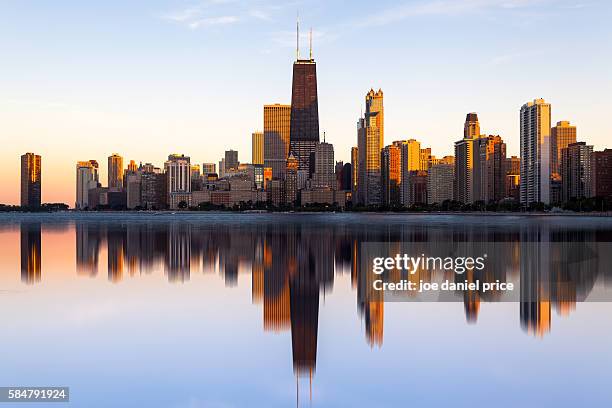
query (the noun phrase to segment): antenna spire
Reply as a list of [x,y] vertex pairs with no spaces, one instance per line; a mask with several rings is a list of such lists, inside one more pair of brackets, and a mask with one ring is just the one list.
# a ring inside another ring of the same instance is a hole
[[310,28],[309,38],[309,42],[310,60],[312,60],[313,59],[312,54],[312,28]]
[[298,12],[296,20],[296,60],[299,60],[299,12]]

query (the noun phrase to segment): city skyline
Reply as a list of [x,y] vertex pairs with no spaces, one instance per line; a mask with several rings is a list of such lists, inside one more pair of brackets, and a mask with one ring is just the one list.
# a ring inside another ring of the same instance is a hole
[[[196,163],[217,162],[227,148],[240,151],[243,160],[249,157],[252,132],[262,130],[261,105],[290,102],[291,63],[295,41],[293,29],[296,6],[286,6],[279,12],[271,12],[263,30],[252,32],[258,45],[272,45],[267,52],[244,52],[242,46],[233,47],[255,23],[247,20],[236,31],[235,24],[185,26],[176,13],[171,20],[167,4],[155,3],[145,20],[138,9],[128,9],[125,18],[136,23],[136,27],[168,33],[169,39],[157,48],[131,33],[128,43],[114,51],[105,47],[111,37],[99,37],[97,23],[83,32],[84,37],[97,39],[99,47],[84,49],[81,40],[72,41],[52,59],[50,69],[42,73],[15,61],[7,61],[7,75],[0,83],[7,90],[0,100],[0,134],[9,144],[2,155],[0,203],[19,203],[19,155],[31,151],[43,156],[45,179],[42,201],[74,203],[74,162],[93,159],[102,162],[116,150],[126,159],[161,164],[170,152],[188,153]],[[346,37],[358,29],[341,29],[343,19],[333,23],[326,12],[338,8],[299,7],[303,26],[314,25],[314,55],[318,63],[320,133],[326,131],[328,141],[334,144],[337,160],[349,162],[350,148],[355,144],[354,124],[362,105],[363,91],[372,87],[385,90],[385,143],[416,138],[440,157],[452,154],[452,144],[458,139],[465,112],[478,112],[485,134],[499,134],[508,145],[508,155],[518,155],[519,136],[517,106],[541,96],[553,105],[552,124],[566,120],[580,128],[580,138],[601,151],[612,128],[604,118],[611,105],[607,98],[611,83],[605,79],[611,61],[597,50],[610,35],[604,29],[603,15],[609,5],[597,1],[581,7],[566,1],[476,2],[458,1],[446,10],[432,2],[413,2],[395,7],[381,4],[381,12],[366,17],[351,9],[346,21],[368,21],[359,27],[376,26],[384,42],[376,64],[366,69],[351,64],[350,72],[343,69],[356,45]],[[189,50],[211,35],[230,33],[226,46],[213,65],[204,65],[200,55],[176,55],[176,62],[192,62],[183,82],[175,79],[176,70],[153,67],[149,76],[133,69],[145,60],[153,62],[177,40]],[[7,21],[0,30],[11,41],[8,55],[22,53],[26,61],[45,55],[40,47],[72,33],[70,26],[46,39],[39,30],[25,35],[18,22],[23,20],[19,5],[3,5]],[[83,59],[80,72],[66,65],[69,52],[81,52],[84,59],[96,50],[110,61],[136,49],[142,50],[143,61],[130,61],[122,72],[95,70]],[[417,28],[444,21],[451,27],[464,27],[444,45],[438,36],[405,42],[405,34],[418,35]],[[232,83],[219,70],[238,57],[260,60],[264,68],[255,69],[257,78],[232,71]],[[154,77],[160,80],[168,101],[150,102],[142,89]],[[470,18],[479,20],[481,30],[495,21],[496,32],[468,47],[479,31],[460,23]],[[527,81],[519,70],[527,63],[536,66],[556,56],[564,63],[547,67],[546,73],[532,70]],[[538,24],[547,18],[547,28],[525,48],[523,41]],[[279,42],[266,37],[272,21],[287,29]],[[492,43],[497,40],[516,49],[515,53],[500,55]],[[468,73],[462,66],[462,50],[469,50],[473,65]],[[258,94],[252,99],[236,104],[238,91]],[[580,33],[560,30],[569,22],[585,27]],[[28,38],[36,44],[14,51],[16,45]],[[452,57],[454,70],[442,69],[441,61]],[[196,67],[216,81],[194,77]],[[84,11],[76,6],[67,18],[80,17]],[[52,11],[43,7],[34,12],[40,19]],[[99,11],[106,16],[117,5],[109,4]],[[101,165],[100,180],[107,180],[106,167]],[[194,13],[207,13],[220,6],[214,5]],[[364,47],[374,40],[358,36]],[[193,92],[187,81],[196,80],[197,88]],[[218,103],[213,108],[207,101],[213,96]],[[581,75],[587,64],[589,68],[587,79]],[[411,22],[410,29],[402,31],[405,21]],[[307,45],[307,28],[301,42]],[[227,4],[224,12],[238,6]],[[77,89],[86,85],[87,95]],[[388,10],[402,11],[392,16]],[[507,20],[499,25],[500,16]]]

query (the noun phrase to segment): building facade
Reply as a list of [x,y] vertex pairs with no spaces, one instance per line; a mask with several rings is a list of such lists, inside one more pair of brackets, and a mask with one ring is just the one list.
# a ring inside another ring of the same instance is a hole
[[264,159],[264,166],[272,169],[272,174],[274,178],[283,179],[286,168],[286,161],[289,155],[291,120],[291,105],[274,104],[274,105],[264,105],[264,147],[263,151]]
[[411,181],[408,176],[413,172],[420,171],[422,163],[421,160],[421,151],[422,151],[420,142],[414,139],[410,139],[403,141],[397,141],[393,143],[401,147],[401,161],[400,184],[400,200],[402,205],[407,206],[415,203],[410,198],[412,185],[410,185]]
[[474,201],[481,201],[487,203],[492,202],[497,202],[503,199],[505,195],[505,185],[506,173],[505,169],[506,161],[506,145],[500,136],[481,136],[475,143],[477,150],[474,155],[473,190],[473,195]]
[[357,203],[364,205],[380,205],[382,201],[381,172],[380,165],[380,152],[384,145],[384,119],[383,92],[379,89],[376,93],[372,88],[367,94],[365,100],[366,104],[366,108],[364,117],[359,119],[357,128],[358,140],[358,152],[359,156],[358,165],[358,192]]
[[401,205],[401,175],[402,171],[401,162],[401,145],[394,143],[383,148],[381,152],[381,179],[384,205],[393,207]]
[[173,154],[168,156],[168,160],[164,163],[164,169],[166,174],[167,184],[168,204],[171,209],[177,209],[185,204],[183,202],[188,206],[190,205],[191,181],[190,171],[191,173],[190,157],[183,155]]
[[81,210],[90,208],[89,197],[89,190],[99,187],[99,168],[98,164],[94,159],[89,161],[85,161],[77,162],[76,169],[76,198],[75,209]]
[[551,154],[551,145],[550,141],[551,127],[551,106],[542,99],[537,99],[523,105],[520,111],[520,142],[521,162],[520,185],[520,204],[527,206],[531,204],[540,202],[546,204],[550,204]]
[[427,187],[428,193],[427,200],[428,204],[435,204],[433,203],[441,204],[445,201],[453,200],[454,175],[455,167],[453,163],[438,163],[440,164],[435,164],[430,167],[427,174]]
[[25,207],[36,208],[41,206],[41,156],[33,153],[26,153],[21,156],[21,169],[20,190],[21,194],[20,201],[20,206]]
[[124,173],[123,166],[123,157],[116,153],[114,153],[108,157],[108,173],[107,177],[108,183],[107,185],[109,189],[119,189],[123,188],[123,177]]
[[474,166],[475,156],[479,150],[477,144],[480,137],[480,125],[477,113],[467,113],[464,125],[463,139],[455,142],[455,168],[454,199],[464,204],[472,204],[475,200],[473,188],[474,184]]
[[264,165],[264,132],[253,132],[252,135],[252,165]]
[[560,164],[562,188],[562,198],[565,203],[573,199],[592,198],[592,160],[593,146],[586,145],[586,142],[569,143],[569,145],[561,150],[561,164]]
[[593,152],[592,156],[593,160],[592,161],[593,185],[592,192],[593,196],[603,198],[612,199],[612,149],[606,149],[602,151]]
[[291,110],[290,141],[290,149],[298,161],[300,170],[307,170],[310,166],[310,157],[319,141],[319,128],[318,105],[317,86],[316,63],[311,55],[309,59],[300,59],[298,55],[296,60],[293,65],[292,91]]
[[333,145],[329,143],[324,142],[315,144],[314,161],[315,161],[312,181],[313,187],[322,187],[335,188],[336,184],[334,160],[334,152]]
[[576,127],[571,125],[569,121],[559,121],[556,126],[551,128],[551,172],[553,175],[560,175],[560,170],[561,150],[569,146],[569,144],[576,143],[577,134]]

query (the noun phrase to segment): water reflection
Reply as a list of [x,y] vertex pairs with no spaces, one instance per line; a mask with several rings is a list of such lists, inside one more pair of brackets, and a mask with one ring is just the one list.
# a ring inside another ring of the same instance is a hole
[[[216,273],[223,277],[226,287],[237,286],[239,270],[250,271],[252,302],[263,306],[263,330],[273,332],[290,331],[295,375],[312,377],[316,369],[320,296],[333,291],[335,275],[349,273],[356,296],[357,310],[364,322],[365,340],[372,347],[383,346],[385,305],[383,293],[368,296],[375,276],[360,263],[361,244],[367,242],[383,242],[390,257],[402,251],[401,243],[472,243],[478,253],[477,246],[489,242],[504,243],[495,247],[484,271],[471,271],[462,276],[446,273],[445,278],[471,282],[520,282],[521,303],[519,308],[521,327],[529,334],[543,336],[551,330],[551,314],[554,309],[562,316],[569,315],[577,302],[585,300],[601,282],[610,282],[612,252],[600,249],[612,240],[612,224],[595,222],[573,224],[544,220],[480,222],[426,222],[401,218],[368,217],[334,220],[331,216],[303,217],[238,216],[234,219],[156,219],[152,217],[122,221],[87,219],[67,222],[75,233],[77,276],[96,277],[106,252],[108,280],[114,284],[161,268],[170,283],[187,283],[193,273]],[[26,285],[41,282],[41,222],[20,222],[21,250],[21,279]],[[504,295],[498,291],[486,292],[467,290],[456,294],[462,303],[467,323],[476,323],[484,302],[502,301]],[[419,270],[413,275],[394,272],[385,277],[386,281],[398,282],[402,279],[430,282],[437,277],[428,270]]]
[[22,225],[20,232],[21,246],[20,250],[21,260],[21,280],[27,284],[31,284],[41,281],[41,223],[33,223],[28,224]]

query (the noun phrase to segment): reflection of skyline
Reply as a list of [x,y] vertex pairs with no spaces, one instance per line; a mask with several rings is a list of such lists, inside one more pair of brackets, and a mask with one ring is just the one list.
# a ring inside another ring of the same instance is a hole
[[[177,222],[76,222],[74,226],[76,242],[76,271],[79,276],[96,276],[101,263],[106,261],[109,282],[114,283],[159,269],[164,271],[169,282],[186,282],[196,273],[217,273],[228,287],[236,286],[245,266],[249,265],[252,302],[262,305],[263,330],[273,332],[290,331],[295,376],[312,377],[316,370],[320,295],[333,292],[335,275],[349,272],[357,301],[357,311],[364,322],[364,339],[372,347],[383,347],[385,306],[382,298],[365,299],[362,295],[371,288],[372,274],[361,267],[361,244],[367,242],[386,243],[386,255],[402,252],[402,242],[418,246],[434,242],[454,243],[469,242],[477,253],[480,242],[502,242],[484,271],[464,275],[467,280],[508,281],[520,278],[522,299],[519,310],[521,326],[527,333],[542,337],[551,330],[552,310],[565,317],[591,293],[600,274],[608,282],[607,253],[590,248],[592,242],[609,241],[610,235],[606,230],[598,229],[575,231],[567,228],[529,225],[501,228],[463,224],[441,228],[423,225],[362,224],[324,223],[311,225],[303,222],[281,223],[259,222],[240,224],[208,224]],[[41,222],[20,224],[21,246],[21,274],[23,282],[30,284],[42,280]],[[501,293],[458,292],[463,301],[466,320],[474,324],[486,302],[501,301]],[[406,279],[434,280],[431,271],[419,270],[413,277],[394,272],[386,278],[391,281]]]

